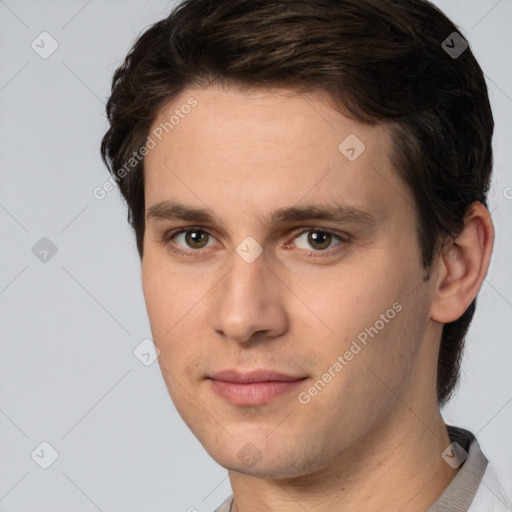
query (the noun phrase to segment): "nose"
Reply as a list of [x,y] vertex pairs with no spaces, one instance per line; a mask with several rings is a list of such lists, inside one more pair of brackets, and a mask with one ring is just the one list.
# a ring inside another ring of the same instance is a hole
[[212,327],[217,334],[223,337],[240,343],[278,337],[287,331],[289,322],[285,307],[284,296],[286,288],[274,272],[267,266],[263,254],[250,264],[236,254],[234,254],[232,268],[225,277],[214,298],[214,312],[212,316]]

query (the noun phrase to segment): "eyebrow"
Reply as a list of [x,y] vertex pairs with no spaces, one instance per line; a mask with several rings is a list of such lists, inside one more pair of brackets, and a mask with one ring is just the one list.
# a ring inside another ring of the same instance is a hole
[[[329,221],[337,223],[357,224],[371,228],[377,224],[376,216],[363,207],[335,202],[326,204],[311,204],[299,207],[295,206],[281,208],[265,216],[257,216],[265,224],[270,225],[317,220]],[[212,224],[216,222],[216,217],[209,209],[190,206],[177,201],[168,200],[155,204],[146,210],[146,217],[148,221],[155,220],[178,220],[199,223],[208,223]]]

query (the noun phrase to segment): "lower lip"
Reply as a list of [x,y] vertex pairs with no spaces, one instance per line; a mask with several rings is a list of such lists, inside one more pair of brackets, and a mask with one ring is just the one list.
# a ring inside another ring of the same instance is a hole
[[305,379],[294,381],[273,381],[250,383],[238,383],[209,379],[211,383],[213,390],[219,395],[235,405],[250,406],[261,405],[269,402],[277,397],[293,390],[302,384]]

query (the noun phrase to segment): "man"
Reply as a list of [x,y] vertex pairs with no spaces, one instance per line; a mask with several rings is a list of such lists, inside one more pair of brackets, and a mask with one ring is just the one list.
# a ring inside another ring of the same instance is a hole
[[456,27],[431,4],[422,0],[187,0],[142,35],[116,73],[107,110],[111,126],[102,143],[102,155],[126,199],[142,262],[142,285],[161,370],[172,399],[180,415],[211,456],[228,470],[233,493],[216,512],[303,511],[501,511],[509,508],[472,433],[445,424],[438,409],[448,400],[457,382],[464,338],[475,310],[475,300],[489,265],[495,232],[485,203],[491,175],[493,121],[482,71]]

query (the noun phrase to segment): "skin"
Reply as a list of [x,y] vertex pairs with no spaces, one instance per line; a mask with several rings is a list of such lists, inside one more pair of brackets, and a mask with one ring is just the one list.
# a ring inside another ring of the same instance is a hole
[[[181,417],[213,458],[228,470],[235,500],[233,511],[370,511],[427,510],[457,473],[440,456],[450,441],[437,404],[435,382],[438,349],[443,323],[458,319],[477,294],[488,267],[494,235],[488,211],[479,203],[472,204],[462,235],[446,244],[434,263],[430,280],[425,282],[416,233],[416,213],[411,192],[399,178],[390,163],[392,144],[389,126],[366,126],[339,113],[324,94],[296,94],[282,90],[242,90],[214,86],[187,89],[160,112],[152,127],[164,122],[192,96],[199,104],[145,157],[145,201],[147,212],[142,269],[143,289],[155,345],[160,349],[159,362],[169,393]],[[296,389],[260,406],[236,406],[215,393],[207,376],[226,368],[275,370],[307,379]],[[374,218],[374,224],[312,219],[270,223],[265,220],[275,209],[319,204],[324,206],[334,201],[364,210]],[[298,400],[350,347],[353,340],[397,303],[402,309],[305,405]],[[205,222],[156,217],[155,206],[167,200],[210,211],[212,218]],[[366,150],[354,161],[349,161],[337,147],[352,133],[365,143]],[[264,251],[249,264],[235,250],[250,235]],[[308,236],[321,228],[333,232],[324,250]],[[206,232],[195,239],[174,233],[186,229]]]

